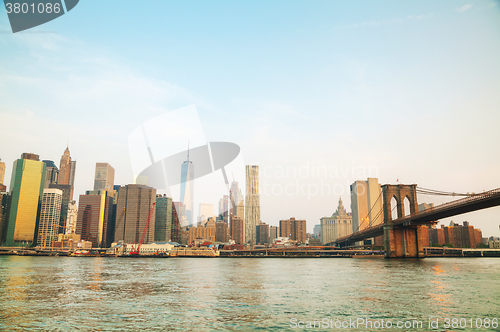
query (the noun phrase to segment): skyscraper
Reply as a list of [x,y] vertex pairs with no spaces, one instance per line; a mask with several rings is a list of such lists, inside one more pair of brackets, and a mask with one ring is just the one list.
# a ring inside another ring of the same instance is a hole
[[35,154],[23,153],[20,159],[16,160],[13,165],[12,175],[10,184],[11,202],[6,239],[6,246],[19,246],[24,244],[30,245],[36,242],[38,220],[38,216],[43,192],[43,188],[45,177],[45,163],[39,161],[39,156]]
[[60,214],[59,229],[59,233],[65,233],[64,229],[67,221],[68,211],[68,207],[71,200],[72,187],[71,185],[61,184],[49,184],[49,188],[54,189],[58,189],[62,191],[63,192],[62,197],[61,210]]
[[154,241],[164,242],[171,240],[172,226],[172,208],[173,206],[171,198],[164,196],[158,195],[156,199],[156,207],[155,226],[155,230]]
[[181,166],[181,195],[180,197],[184,207],[185,207],[185,216],[187,220],[188,225],[180,225],[183,226],[193,226],[193,219],[194,193],[194,167],[193,163],[189,159],[189,149],[187,159]]
[[219,217],[220,219],[225,221],[226,223],[228,220],[229,202],[229,195],[223,195],[223,196],[219,201]]
[[67,147],[64,152],[62,156],[60,161],[59,174],[57,184],[64,185],[70,185],[69,201],[73,200],[74,182],[74,175],[76,167],[76,161],[72,161],[70,154],[69,147]]
[[381,194],[381,188],[377,178],[368,178],[367,181],[355,181],[350,187],[351,195],[352,225],[353,232],[360,231],[368,227],[383,223],[383,204]]
[[115,170],[110,164],[106,163],[96,163],[95,175],[94,186],[94,190],[104,190],[113,191]]
[[58,182],[59,171],[57,167],[53,161],[51,160],[43,160],[43,161],[46,165],[46,171],[45,175],[44,188],[49,188],[50,184],[57,184]]
[[[121,240],[127,243],[139,243],[148,219],[149,213],[152,206],[156,201],[156,189],[144,185],[132,184],[120,187],[118,192],[118,196],[114,242]],[[156,210],[153,209],[150,222],[144,238],[144,243],[154,242]]]
[[238,216],[244,219],[244,199],[240,189],[237,181],[233,181],[231,185],[230,194],[231,201],[230,204],[231,214],[234,216]]
[[88,194],[79,196],[79,203],[76,227],[76,234],[80,235],[82,240],[88,241],[92,242],[92,247],[96,248],[97,247],[105,248],[109,246],[113,240],[108,232],[108,228],[112,213],[113,198],[108,191],[103,190],[103,191],[86,192]]
[[3,190],[1,191],[0,192],[0,245],[3,245],[5,241],[7,229],[9,212],[11,204],[11,195]]
[[256,242],[256,228],[260,221],[260,206],[259,183],[259,170],[258,166],[254,165],[246,165],[246,190],[245,213],[245,242],[255,244]]
[[71,162],[71,158],[70,154],[69,147],[67,147],[64,152],[62,156],[60,161],[59,174],[59,183],[62,184],[70,184]]
[[66,222],[64,230],[64,234],[68,235],[76,233],[76,223],[78,216],[78,212],[77,208],[76,201],[70,201],[68,205],[67,213]]
[[171,233],[171,241],[179,243],[181,242],[181,228],[178,213],[177,207],[175,202],[172,202],[172,215],[171,220],[172,218]]
[[71,162],[71,166],[70,173],[69,183],[72,187],[71,198],[72,201],[73,197],[73,192],[75,176],[76,168],[76,160],[72,160]]
[[45,188],[43,192],[38,229],[37,245],[43,248],[52,247],[52,243],[57,240],[59,232],[59,225],[63,192],[58,189]]
[[272,244],[276,238],[278,238],[279,233],[278,231],[279,227],[277,226],[270,226],[269,229],[269,243],[271,243]]

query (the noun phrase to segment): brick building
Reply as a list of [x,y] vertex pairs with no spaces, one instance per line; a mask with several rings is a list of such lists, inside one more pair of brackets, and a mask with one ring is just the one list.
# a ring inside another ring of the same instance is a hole
[[449,226],[441,225],[441,228],[429,228],[429,244],[430,246],[438,244],[441,245],[450,244],[457,248],[477,248],[482,242],[482,234],[481,230],[475,228],[466,221],[461,225],[451,222]]
[[287,237],[291,240],[297,241],[301,243],[305,242],[307,238],[306,227],[306,220],[296,220],[295,218],[291,218],[287,220],[280,220],[279,224],[280,230],[280,237]]

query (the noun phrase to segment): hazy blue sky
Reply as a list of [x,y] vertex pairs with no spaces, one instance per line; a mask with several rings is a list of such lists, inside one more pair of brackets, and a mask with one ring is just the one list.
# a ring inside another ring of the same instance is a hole
[[[240,145],[245,163],[261,165],[261,220],[275,226],[281,218],[306,218],[309,232],[321,217],[334,213],[340,194],[349,211],[349,185],[368,176],[378,177],[381,183],[416,183],[422,187],[457,192],[477,192],[500,187],[500,3],[496,1],[144,1],[82,0],[71,12],[53,21],[25,32],[12,34],[6,13],[0,13],[0,156],[6,164],[8,185],[13,162],[23,152],[33,152],[58,163],[68,141],[72,156],[77,160],[76,195],[92,188],[95,162],[108,162],[116,168],[116,184],[132,183],[132,175],[127,144],[130,132],[140,124],[167,111],[194,104],[198,110],[207,141],[231,141]],[[500,207],[453,218],[455,222],[469,221],[486,235],[499,235]],[[443,203],[447,198],[418,196],[420,202]],[[326,176],[314,172],[326,168]]]

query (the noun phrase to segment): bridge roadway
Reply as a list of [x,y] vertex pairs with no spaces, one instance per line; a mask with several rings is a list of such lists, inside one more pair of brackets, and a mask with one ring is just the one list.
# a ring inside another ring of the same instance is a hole
[[[430,224],[434,221],[445,218],[496,206],[500,206],[500,188],[492,190],[450,202],[401,218],[396,219],[392,221],[392,225],[406,227],[404,226]],[[334,243],[341,244],[348,244],[354,242],[361,241],[365,239],[380,236],[384,234],[384,223],[369,227],[345,237],[338,238]]]

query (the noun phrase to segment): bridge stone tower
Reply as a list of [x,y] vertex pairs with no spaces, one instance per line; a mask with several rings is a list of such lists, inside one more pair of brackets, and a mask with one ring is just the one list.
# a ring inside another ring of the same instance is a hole
[[395,198],[397,205],[397,219],[405,217],[404,204],[404,198],[408,199],[410,208],[410,216],[418,212],[418,207],[416,191],[417,184],[410,185],[382,185],[384,220],[384,236],[385,258],[418,257],[425,257],[423,247],[428,245],[428,232],[426,226],[416,225],[411,225],[409,221],[395,226],[392,216],[391,199]]

